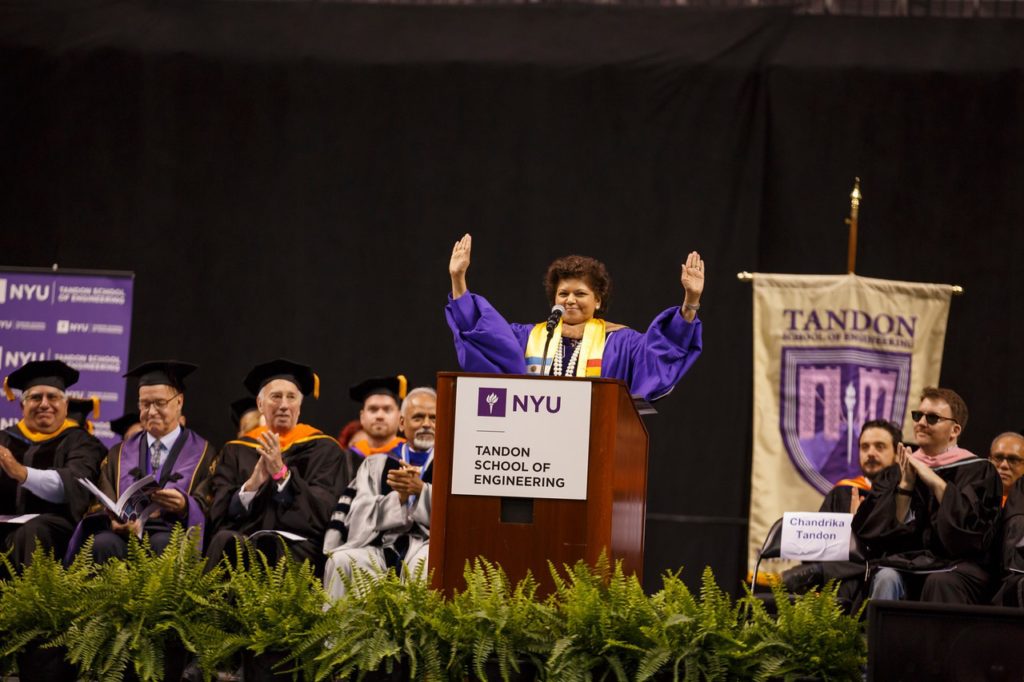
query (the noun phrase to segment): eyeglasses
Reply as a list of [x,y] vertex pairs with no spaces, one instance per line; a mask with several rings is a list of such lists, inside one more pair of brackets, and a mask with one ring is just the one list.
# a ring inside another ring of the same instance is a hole
[[925,412],[915,410],[910,412],[912,419],[915,423],[920,421],[922,417],[924,417],[928,425],[936,425],[941,420],[947,420],[959,423],[955,418],[947,417],[933,413],[923,413]]
[[1024,462],[1024,458],[1016,455],[1005,455],[1001,453],[994,453],[990,455],[989,459],[997,466],[1005,462],[1011,467],[1014,468],[1020,467]]
[[36,406],[40,405],[45,398],[50,403],[57,403],[65,398],[64,394],[57,392],[38,392],[33,394],[23,395],[22,402],[29,405]]
[[175,393],[171,398],[148,401],[150,400],[141,400],[138,402],[138,406],[140,413],[146,413],[150,408],[154,408],[161,412],[165,410],[172,401],[182,393]]

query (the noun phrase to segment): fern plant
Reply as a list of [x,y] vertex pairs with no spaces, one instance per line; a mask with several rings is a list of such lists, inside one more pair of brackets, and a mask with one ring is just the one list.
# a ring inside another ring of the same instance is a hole
[[[208,675],[229,662],[241,651],[258,656],[269,653],[292,653],[295,647],[306,640],[311,632],[318,631],[324,622],[327,597],[309,562],[295,562],[288,553],[272,565],[264,554],[248,543],[238,543],[235,562],[222,562],[220,569],[226,573],[226,581],[211,586],[203,603],[204,619],[194,621],[189,628],[188,640],[198,654],[201,669]],[[295,655],[289,655],[278,667],[286,668],[286,663],[291,662],[293,677],[298,675]]]
[[66,632],[82,607],[82,595],[93,572],[91,541],[67,569],[49,552],[37,546],[30,564],[17,573],[6,554],[0,554],[0,563],[11,578],[0,583],[0,676],[10,671],[16,655],[33,644],[47,645]]
[[678,572],[663,575],[663,588],[650,599],[658,615],[656,622],[644,630],[651,644],[639,667],[637,681],[649,680],[660,673],[675,681],[749,679],[757,675],[761,665],[761,658],[771,645],[763,641],[757,628],[750,628],[744,606],[735,602],[718,585],[710,568],[706,567],[702,574],[699,598],[695,597],[679,577]]
[[443,596],[431,588],[422,571],[402,579],[391,569],[382,574],[370,573],[356,567],[350,576],[342,572],[340,576],[345,586],[345,595],[331,606],[320,627],[309,632],[304,641],[296,644],[294,657],[303,659],[303,674],[310,679],[323,679],[332,673],[338,679],[361,679],[366,673],[382,671],[391,674],[406,668],[408,679],[436,682],[445,680],[445,643],[439,634]]
[[613,570],[603,554],[593,569],[581,561],[567,571],[565,579],[552,569],[552,576],[555,584],[554,605],[559,617],[559,635],[548,661],[548,673],[551,680],[602,680],[613,679],[623,682],[633,679],[649,645],[645,630],[655,622],[657,614],[636,577],[624,574],[621,562],[616,562]]
[[862,679],[862,668],[866,663],[866,646],[860,613],[850,616],[844,614],[838,600],[838,583],[831,581],[823,589],[796,596],[792,602],[783,585],[772,585],[778,615],[774,618],[767,613],[762,602],[748,593],[744,601],[751,629],[757,631],[761,646],[766,650],[756,680],[790,680],[807,677],[823,680],[846,680],[853,682]]
[[[68,647],[70,660],[78,666],[84,677],[95,677],[102,681],[123,679],[130,663],[136,676],[143,681],[160,680],[164,676],[165,653],[168,646],[184,644],[185,648],[196,649],[188,636],[190,621],[203,618],[205,596],[219,580],[218,572],[204,573],[204,562],[199,552],[194,535],[177,526],[172,532],[170,541],[162,554],[156,555],[147,544],[130,536],[126,560],[112,560],[98,568],[95,579],[87,582],[79,596],[80,608],[67,632],[55,641]],[[83,549],[79,556],[91,554]]]
[[552,604],[537,599],[537,583],[530,573],[513,587],[502,568],[479,556],[471,565],[467,564],[464,570],[465,589],[455,593],[442,611],[441,635],[449,644],[449,669],[454,679],[461,679],[471,670],[478,680],[488,680],[485,665],[492,658],[497,665],[501,680],[508,682],[514,674],[520,672],[520,661],[529,661],[536,670],[543,670],[545,659],[552,649],[556,627],[555,613]]

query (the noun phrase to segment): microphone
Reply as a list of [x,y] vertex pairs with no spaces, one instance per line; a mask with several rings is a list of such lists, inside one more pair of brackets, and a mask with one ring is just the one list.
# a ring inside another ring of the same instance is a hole
[[[553,336],[553,332],[565,311],[564,305],[556,304],[552,308],[546,323],[546,327],[547,337],[545,342],[541,366],[541,374],[545,374],[546,362],[548,356],[549,346]],[[552,366],[551,372],[555,368]]]
[[546,330],[549,336],[550,337],[565,311],[564,305],[556,304],[552,308],[546,323]]

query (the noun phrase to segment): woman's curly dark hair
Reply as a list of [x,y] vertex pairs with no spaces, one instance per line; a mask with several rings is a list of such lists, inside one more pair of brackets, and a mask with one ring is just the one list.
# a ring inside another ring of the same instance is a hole
[[612,287],[611,278],[605,265],[596,259],[585,256],[575,255],[569,255],[557,259],[550,264],[544,279],[544,283],[548,301],[553,303],[559,282],[568,279],[581,279],[592,289],[596,297],[602,301],[599,309],[595,311],[595,317],[601,317],[608,309],[611,297]]

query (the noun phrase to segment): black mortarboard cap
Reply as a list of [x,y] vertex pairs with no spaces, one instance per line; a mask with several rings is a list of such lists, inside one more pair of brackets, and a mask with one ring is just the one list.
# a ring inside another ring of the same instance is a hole
[[285,379],[295,384],[305,396],[312,394],[314,398],[319,398],[319,378],[313,371],[311,367],[283,358],[279,358],[272,361],[255,366],[244,379],[244,385],[253,395],[257,395],[263,386],[276,379]]
[[88,418],[91,413],[93,419],[98,419],[100,415],[100,401],[98,397],[93,396],[85,399],[69,399],[68,403],[67,418],[75,422],[84,427]]
[[138,378],[138,386],[163,385],[168,385],[180,392],[185,392],[184,378],[190,374],[199,367],[195,364],[173,360],[162,360],[143,363],[130,370],[122,376]]
[[230,405],[231,419],[237,429],[239,427],[242,417],[249,412],[257,409],[257,403],[254,397],[249,396],[233,401]]
[[129,428],[135,424],[140,423],[140,416],[138,412],[132,411],[125,414],[110,422],[110,427],[112,432],[124,438]]
[[407,378],[402,375],[387,377],[375,377],[367,379],[360,383],[350,387],[350,397],[356,402],[361,404],[365,402],[367,398],[373,395],[389,395],[399,402],[404,399],[407,391]]
[[78,381],[79,377],[78,371],[59,360],[30,361],[4,378],[3,388],[8,400],[14,401],[14,395],[11,389],[17,389],[23,392],[35,386],[43,385],[53,387],[63,391]]

